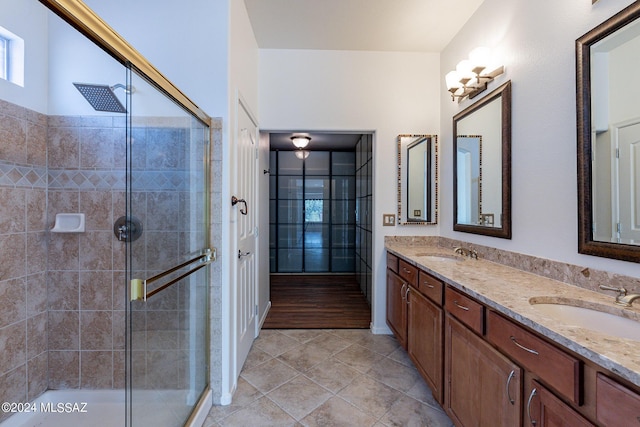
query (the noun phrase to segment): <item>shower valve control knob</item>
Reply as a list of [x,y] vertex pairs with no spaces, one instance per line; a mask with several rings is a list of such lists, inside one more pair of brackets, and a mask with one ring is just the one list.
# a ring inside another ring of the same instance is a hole
[[126,225],[122,225],[118,227],[118,235],[117,237],[119,241],[126,241],[128,236],[127,234],[128,228]]

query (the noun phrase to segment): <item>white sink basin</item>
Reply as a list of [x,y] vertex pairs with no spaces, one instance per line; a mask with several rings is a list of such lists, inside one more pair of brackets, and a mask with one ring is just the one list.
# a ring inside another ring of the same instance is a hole
[[426,254],[421,254],[419,253],[415,255],[426,260],[434,261],[449,262],[458,262],[463,261],[466,259],[461,257],[453,255]]
[[552,318],[560,322],[565,325],[596,331],[616,337],[640,341],[640,322],[614,314],[595,309],[571,305],[564,303],[539,303],[531,300],[532,307],[542,314]]

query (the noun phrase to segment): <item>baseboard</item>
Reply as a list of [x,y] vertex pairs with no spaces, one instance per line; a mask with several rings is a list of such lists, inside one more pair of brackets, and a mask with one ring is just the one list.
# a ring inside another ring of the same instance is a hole
[[257,334],[255,335],[259,335],[259,332],[262,328],[266,319],[268,314],[271,307],[271,301],[268,301],[268,303],[260,319]]

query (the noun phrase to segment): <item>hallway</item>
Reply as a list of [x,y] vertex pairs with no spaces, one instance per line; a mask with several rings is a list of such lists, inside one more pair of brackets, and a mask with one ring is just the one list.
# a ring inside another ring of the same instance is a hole
[[414,368],[406,353],[392,336],[371,334],[369,330],[318,330],[264,330],[254,343],[239,379],[238,388],[230,406],[213,406],[203,427],[243,426],[347,426],[351,427],[370,426],[412,426],[449,427],[453,425],[441,408],[433,399],[430,390]]
[[270,279],[271,307],[262,329],[292,329],[296,328],[311,329],[369,329],[371,317],[371,311],[366,299],[360,288],[355,275],[306,275],[271,275]]

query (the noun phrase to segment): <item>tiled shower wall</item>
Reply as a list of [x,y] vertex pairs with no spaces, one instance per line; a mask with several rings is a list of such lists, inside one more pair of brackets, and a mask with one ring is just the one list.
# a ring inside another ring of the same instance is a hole
[[124,117],[74,117],[50,116],[48,132],[48,173],[49,177],[47,227],[53,227],[56,213],[80,212],[85,214],[85,233],[49,233],[48,258],[48,315],[49,389],[84,388],[123,388],[125,384],[124,370],[125,328],[125,244],[117,240],[113,232],[114,220],[125,214],[125,149],[126,133]]
[[[0,252],[3,256],[0,268],[0,401],[21,402],[31,400],[47,389],[80,388],[123,388],[125,384],[125,309],[127,302],[124,243],[117,240],[113,232],[114,220],[125,214],[125,117],[79,117],[46,116],[0,100]],[[191,177],[183,172],[173,173],[177,165],[166,157],[167,147],[176,142],[176,131],[182,139],[189,136],[189,120],[180,119],[167,126],[166,120],[149,119],[133,132],[134,142],[142,146],[149,137],[155,143],[137,151],[144,154],[135,160],[134,168],[154,170],[138,175],[136,200],[144,199],[144,208],[159,212],[168,212],[167,203],[180,206],[184,199],[180,194]],[[181,321],[184,317],[185,304],[172,304],[166,296],[147,306],[145,319],[150,316],[165,320],[145,338],[147,347],[153,350],[140,359],[151,369],[154,355],[168,354],[166,350],[178,350],[167,336],[180,336]],[[169,251],[166,242],[177,242],[174,254],[189,249],[183,242],[189,241],[189,233],[175,228],[175,218],[159,216],[159,224],[147,224],[148,239],[140,261],[153,270],[153,261]],[[83,212],[86,219],[86,232],[77,234],[51,233],[56,213]]]
[[[0,402],[24,402],[38,395],[47,388],[47,307],[46,262],[47,257],[46,208],[47,116],[14,105],[0,100],[0,252],[2,256],[0,266]],[[0,414],[0,420],[4,418],[9,414]]]

